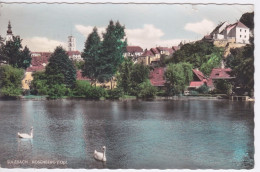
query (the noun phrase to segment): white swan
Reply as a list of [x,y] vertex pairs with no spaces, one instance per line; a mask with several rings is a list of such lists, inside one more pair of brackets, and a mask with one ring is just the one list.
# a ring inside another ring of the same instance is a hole
[[18,131],[18,136],[21,138],[29,139],[33,138],[33,127],[31,127],[31,131],[30,135],[25,133],[19,133]]
[[96,152],[98,151],[94,150],[94,158],[97,160],[106,162],[104,161],[106,161],[106,157],[105,152],[106,152],[106,148],[107,147],[103,146],[103,153],[101,152]]

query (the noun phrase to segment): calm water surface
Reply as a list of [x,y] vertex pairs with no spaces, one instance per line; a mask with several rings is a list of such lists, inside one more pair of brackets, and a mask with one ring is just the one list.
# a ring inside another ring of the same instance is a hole
[[[194,169],[198,168],[229,169],[253,168],[254,164],[254,119],[253,102],[234,102],[226,100],[180,100],[158,101],[89,101],[69,100],[47,101],[31,101],[0,101],[0,166],[8,168],[25,168],[29,167],[38,168],[109,168],[114,169],[121,168],[140,169],[144,168],[167,169]],[[102,163],[93,159],[93,152],[96,148],[99,152],[104,144],[107,148],[107,163]],[[34,139],[26,140],[17,138],[17,132],[30,133],[30,126],[34,126]],[[61,162],[64,164],[50,164],[50,162]],[[51,161],[45,165],[40,163]]]

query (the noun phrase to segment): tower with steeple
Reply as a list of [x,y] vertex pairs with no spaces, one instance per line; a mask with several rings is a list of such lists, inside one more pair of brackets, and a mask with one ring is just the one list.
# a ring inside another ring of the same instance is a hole
[[76,45],[75,38],[72,36],[68,36],[68,51],[76,51]]
[[9,20],[7,33],[5,41],[7,42],[8,41],[12,41],[13,39],[13,34],[11,29],[11,27],[12,29],[11,24]]

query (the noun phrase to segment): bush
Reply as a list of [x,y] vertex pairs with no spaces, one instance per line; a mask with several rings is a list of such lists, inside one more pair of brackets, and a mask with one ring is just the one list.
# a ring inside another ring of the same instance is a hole
[[123,92],[123,90],[119,88],[114,88],[116,89],[108,90],[107,93],[108,93],[108,97],[106,98],[111,99],[118,99],[124,95]]
[[77,79],[75,86],[73,90],[73,95],[76,96],[81,96],[85,97],[88,93],[89,89],[90,91],[91,86],[89,82],[88,81],[78,80]]
[[102,97],[107,97],[107,92],[104,88],[100,87],[97,87],[91,86],[86,95],[86,98],[91,99],[100,99]]
[[197,95],[200,94],[196,91],[190,91],[190,95]]
[[137,97],[146,98],[153,98],[155,97],[157,92],[157,88],[151,85],[150,81],[148,80],[146,80],[146,81],[138,85],[138,92]]
[[62,85],[55,84],[57,85],[52,85],[49,90],[48,93],[49,98],[54,99],[60,98],[66,95],[69,95],[70,93],[70,89],[65,86],[65,84],[60,84]]
[[204,84],[204,85],[201,86],[197,89],[195,90],[199,93],[205,94],[209,93],[209,87],[208,86]]
[[4,66],[0,66],[0,93],[2,96],[9,97],[14,97],[18,96],[22,94],[22,87],[21,82],[24,75],[24,73],[22,69],[18,69],[13,67],[9,65],[2,65]]

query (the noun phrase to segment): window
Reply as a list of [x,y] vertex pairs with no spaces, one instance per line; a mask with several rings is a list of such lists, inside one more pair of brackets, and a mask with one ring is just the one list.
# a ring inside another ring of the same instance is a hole
[[245,31],[246,33],[246,30]]
[[243,37],[246,38],[246,36]]
[[240,39],[242,36],[243,35],[240,35]]
[[240,29],[240,32],[242,32],[242,29]]

